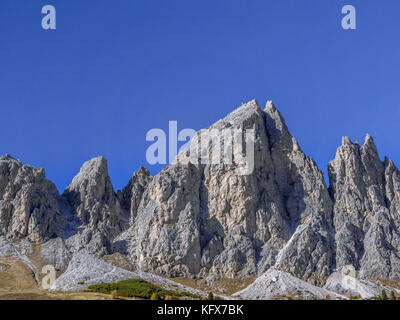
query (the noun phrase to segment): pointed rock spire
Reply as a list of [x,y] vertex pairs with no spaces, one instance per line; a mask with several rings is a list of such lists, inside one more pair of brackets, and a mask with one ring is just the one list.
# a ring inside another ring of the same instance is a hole
[[70,185],[65,191],[63,196],[68,202],[72,209],[72,213],[78,218],[83,226],[80,239],[81,246],[89,246],[93,252],[100,254],[106,254],[110,252],[110,240],[124,230],[128,225],[128,217],[123,211],[115,194],[108,172],[107,160],[103,157],[99,156],[83,164],[79,173],[75,176]]
[[267,101],[266,106],[264,111],[273,113],[274,112],[276,111],[276,108],[272,100],[268,100],[270,101]]
[[266,127],[268,135],[270,146],[273,150],[275,148],[283,150],[291,151],[293,148],[293,143],[292,136],[288,128],[282,115],[278,109],[277,109],[272,101],[268,101],[264,110],[265,114],[266,122]]
[[23,165],[20,161],[16,160],[9,155],[0,158],[0,233],[4,234],[8,239],[15,240],[27,237],[32,242],[40,244],[51,238],[62,235],[65,221],[60,209],[59,204],[60,197],[55,185],[46,178],[44,169],[40,169],[27,165]]
[[[400,243],[400,236],[397,232],[385,234],[381,230],[396,230],[394,223],[400,224],[396,217],[397,213],[400,195],[396,188],[397,174],[391,161],[386,158],[383,164],[380,160],[376,146],[371,135],[367,134],[363,146],[352,144],[349,139],[344,141],[343,145],[339,147],[335,158],[329,165],[330,188],[334,203],[334,218],[336,245],[336,263],[337,269],[350,264],[359,271],[361,275],[373,280],[397,277],[399,270],[396,258],[397,254],[391,256],[389,247],[398,248]],[[383,246],[375,239],[380,239],[388,244]]]
[[349,144],[353,144],[352,142],[348,136],[343,136],[342,139],[342,145]]
[[130,215],[132,221],[135,219],[136,213],[144,192],[148,185],[151,181],[152,177],[150,173],[147,168],[141,166],[138,171],[134,173],[130,180],[128,184],[122,191],[118,191],[118,198],[122,206]]
[[372,152],[378,155],[377,148],[374,141],[373,137],[369,134],[367,134],[365,138],[364,145],[363,143],[362,149],[367,149]]

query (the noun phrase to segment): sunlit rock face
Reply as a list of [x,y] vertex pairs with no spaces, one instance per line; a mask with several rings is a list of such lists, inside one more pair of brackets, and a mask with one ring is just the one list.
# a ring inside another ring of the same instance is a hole
[[[145,190],[132,223],[132,232],[130,237],[131,257],[142,267],[151,271],[172,276],[192,276],[242,278],[265,271],[274,265],[299,277],[321,279],[329,275],[333,257],[332,203],[322,174],[312,159],[304,154],[296,141],[291,135],[280,113],[270,101],[263,111],[254,100],[236,110],[201,133],[228,128],[255,129],[254,154],[254,169],[249,175],[239,175],[236,170],[238,165],[234,153],[232,164],[183,164],[178,163],[167,167],[150,182]],[[178,160],[184,156],[179,154]]]
[[65,221],[59,206],[60,196],[54,184],[46,179],[44,169],[38,169],[28,165],[24,165],[18,160],[17,160],[8,155],[0,157],[0,232],[11,240],[17,240],[27,237],[31,242],[38,243],[42,243],[51,238],[56,237],[62,233],[65,225]]
[[115,193],[108,172],[108,168],[106,159],[100,156],[84,163],[80,171],[74,178],[71,183],[65,191],[63,197],[69,205],[70,209],[70,215],[72,235],[68,242],[76,250],[85,248],[94,253],[101,255],[111,253],[111,246],[110,241],[127,227],[129,222],[129,217],[127,213],[123,211]]

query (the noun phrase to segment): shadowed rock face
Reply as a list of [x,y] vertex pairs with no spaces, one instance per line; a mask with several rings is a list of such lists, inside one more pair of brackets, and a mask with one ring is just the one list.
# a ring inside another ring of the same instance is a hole
[[[175,164],[166,167],[153,178],[145,167],[134,174],[125,188],[116,195],[112,186],[105,158],[98,157],[86,162],[61,198],[53,184],[46,179],[43,170],[24,165],[8,156],[0,158],[0,232],[12,240],[27,238],[32,242],[42,243],[52,238],[61,237],[46,252],[58,252],[59,257],[70,257],[68,250],[73,252],[84,249],[99,256],[115,252],[121,253],[132,263],[145,270],[169,276],[201,277],[211,280],[218,278],[242,278],[272,270],[279,270],[320,285],[334,270],[351,264],[367,279],[399,279],[400,257],[400,173],[391,160],[381,161],[372,138],[368,135],[363,146],[344,138],[335,158],[329,165],[330,190],[328,191],[323,175],[313,160],[305,154],[289,131],[281,114],[270,101],[262,110],[255,100],[243,105],[210,127],[199,132],[198,136],[227,128],[249,130],[254,129],[254,169],[247,175],[238,174],[237,169],[242,166],[240,152],[233,152],[232,164],[204,164],[199,161],[185,165],[181,162],[187,157],[187,151],[178,155]],[[207,155],[214,154],[212,146],[208,146]],[[194,153],[194,158],[198,160],[205,155]]]
[[399,201],[400,197],[400,180],[399,172],[392,162],[387,159],[383,162],[380,161],[376,147],[371,136],[367,135],[364,145],[362,147],[357,143],[352,143],[349,138],[345,137],[337,152],[336,157],[329,165],[329,174],[331,182],[330,190],[334,203],[334,220],[336,244],[336,264],[338,268],[347,265],[352,265],[361,272],[362,276],[371,279],[391,279],[398,280],[400,276],[399,252],[400,248],[400,235],[399,231],[400,221]]
[[4,234],[8,239],[13,240],[21,239],[27,237],[31,242],[38,243],[42,243],[51,238],[56,237],[63,232],[65,220],[61,212],[59,205],[60,197],[56,188],[53,183],[46,179],[44,169],[38,169],[28,165],[22,165],[21,162],[8,155],[0,158],[0,233]]
[[128,184],[122,191],[118,191],[118,198],[120,202],[123,209],[129,212],[131,220],[134,221],[141,200],[144,192],[146,188],[151,181],[152,177],[149,171],[145,167],[141,167],[131,178]]

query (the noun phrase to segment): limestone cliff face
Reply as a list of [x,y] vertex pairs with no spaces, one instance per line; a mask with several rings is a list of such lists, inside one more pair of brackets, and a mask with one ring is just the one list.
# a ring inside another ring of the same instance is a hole
[[71,223],[77,224],[73,230],[73,239],[76,249],[86,247],[92,252],[100,254],[106,254],[111,252],[110,240],[123,231],[129,221],[128,216],[122,209],[113,188],[108,172],[107,162],[104,157],[97,157],[83,164],[79,172],[65,191],[63,197],[69,205],[71,214],[70,219]]
[[298,276],[306,278],[323,278],[329,275],[332,262],[332,205],[323,176],[312,159],[306,156],[289,132],[283,119],[271,101],[263,111],[255,101],[251,101],[201,133],[226,128],[255,129],[254,171],[248,175],[237,175],[238,160],[234,152],[232,164],[178,164],[169,166],[153,179],[144,193],[133,223],[134,233],[132,257],[143,267],[152,271],[172,276],[183,276],[198,275],[216,277],[244,277],[262,272],[275,265]]
[[130,220],[134,221],[141,200],[144,192],[151,181],[152,177],[149,171],[145,167],[141,167],[131,178],[128,184],[122,191],[118,191],[118,198],[120,202],[123,209],[130,213]]
[[400,221],[399,201],[400,197],[399,172],[393,163],[387,159],[382,163],[379,157],[377,149],[371,136],[367,135],[364,145],[360,147],[359,143],[352,143],[349,138],[345,137],[337,152],[336,157],[329,165],[329,174],[331,182],[331,194],[334,201],[334,219],[336,246],[336,266],[339,268],[345,265],[353,265],[365,277],[371,279],[391,279],[398,280],[400,276],[400,235],[399,231]]
[[0,158],[0,232],[9,239],[16,240],[26,238],[35,243],[42,243],[49,239],[62,234],[65,222],[59,206],[60,197],[56,188],[53,183],[46,179],[44,169],[38,169],[28,165],[24,165],[19,161],[8,155]]

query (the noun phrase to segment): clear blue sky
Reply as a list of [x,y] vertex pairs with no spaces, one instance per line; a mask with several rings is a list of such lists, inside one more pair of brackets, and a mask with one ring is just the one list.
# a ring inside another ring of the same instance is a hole
[[[242,103],[255,98],[263,105],[271,98],[283,114],[292,133],[296,137],[304,151],[315,159],[322,170],[326,171],[327,162],[334,157],[343,135],[362,142],[367,131],[373,135],[381,156],[387,155],[400,165],[400,62],[400,1],[396,0],[245,0],[168,0],[0,0],[0,154],[10,153],[26,163],[45,168],[47,175],[61,191],[68,185],[84,161],[101,154],[108,158],[111,177],[116,190],[126,185],[132,173],[141,165],[147,166],[154,175],[161,167],[146,165],[145,152],[150,143],[145,141],[146,132],[153,127],[167,129],[169,120],[178,120],[179,129],[206,127],[223,117]],[[41,28],[41,7],[46,4],[55,5],[57,12],[57,30],[47,32]],[[341,7],[350,3],[357,8],[357,30],[342,30],[341,25]]]

